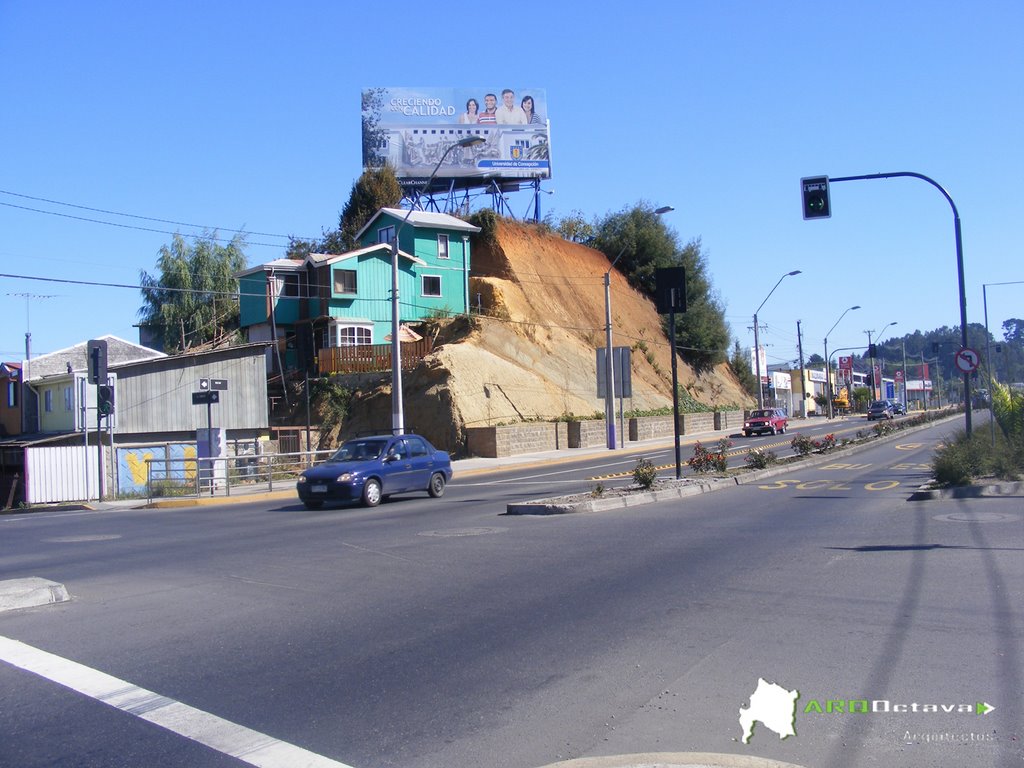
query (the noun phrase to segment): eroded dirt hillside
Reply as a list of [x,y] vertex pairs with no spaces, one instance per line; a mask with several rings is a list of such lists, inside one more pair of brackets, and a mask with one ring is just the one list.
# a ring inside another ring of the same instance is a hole
[[[603,276],[610,264],[601,252],[559,238],[529,225],[500,220],[494,242],[474,241],[470,288],[471,304],[484,312],[460,335],[440,345],[419,369],[405,373],[405,426],[455,453],[463,446],[464,428],[539,419],[553,419],[570,414],[587,417],[604,411],[603,400],[596,397],[596,349],[605,345]],[[671,407],[671,360],[668,342],[652,302],[633,290],[618,272],[611,273],[613,344],[632,347],[632,397],[625,400],[625,410]],[[751,404],[726,364],[699,375],[681,360],[678,366],[679,381],[693,399],[708,405]],[[390,423],[390,385],[357,395],[344,433],[366,432]]]

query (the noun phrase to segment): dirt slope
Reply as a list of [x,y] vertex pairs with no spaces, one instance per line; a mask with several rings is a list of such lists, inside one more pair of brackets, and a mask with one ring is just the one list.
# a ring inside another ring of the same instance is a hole
[[[419,369],[407,373],[404,381],[406,426],[454,453],[463,446],[464,428],[539,419],[553,419],[570,414],[587,417],[604,411],[603,399],[597,399],[595,349],[605,345],[603,276],[610,264],[602,253],[542,232],[532,226],[501,220],[495,243],[474,242],[470,296],[474,309],[479,301],[484,313],[459,340],[441,344]],[[669,345],[652,302],[633,290],[618,272],[611,273],[613,344],[632,347],[632,397],[625,401],[626,410],[671,406],[671,361]],[[693,399],[711,406],[751,403],[725,364],[699,375],[681,360],[678,366],[679,381]],[[344,432],[352,434],[390,424],[390,385],[357,396]]]

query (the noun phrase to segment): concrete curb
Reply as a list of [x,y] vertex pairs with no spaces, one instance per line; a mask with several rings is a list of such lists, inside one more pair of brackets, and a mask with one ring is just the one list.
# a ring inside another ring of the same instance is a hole
[[1024,496],[1024,482],[1016,481],[1007,481],[982,485],[963,486],[938,489],[923,487],[910,496],[910,501],[920,501],[950,499],[990,498]]
[[231,504],[245,503],[264,500],[291,499],[298,501],[298,496],[294,487],[287,490],[266,492],[257,494],[247,494],[235,496],[225,496],[195,497],[163,500],[153,502],[138,508],[149,509],[156,509],[179,508],[207,506],[217,506]]
[[699,480],[688,478],[680,485],[673,487],[594,499],[581,498],[577,501],[556,497],[507,504],[506,515],[546,515],[604,511],[681,498],[720,490],[737,485],[745,485],[791,472],[798,467],[812,467],[836,461],[838,456],[854,455],[879,445],[905,438],[906,436],[960,417],[958,413],[946,418],[908,428],[859,444],[836,449],[828,454],[820,454],[803,457],[787,457],[781,464],[761,470],[743,471],[737,475]]
[[713,478],[705,480],[686,479],[677,486],[619,496],[598,497],[578,502],[558,502],[558,498],[507,504],[506,515],[546,515],[601,511],[641,505],[654,502],[665,501],[697,495],[717,490],[718,485],[735,485],[733,478]]
[[40,577],[29,577],[7,580],[0,582],[0,613],[7,611],[65,602],[71,599],[64,585]]
[[643,753],[601,757],[581,758],[550,764],[541,768],[803,768],[798,765],[755,756],[713,753],[675,752],[671,753]]

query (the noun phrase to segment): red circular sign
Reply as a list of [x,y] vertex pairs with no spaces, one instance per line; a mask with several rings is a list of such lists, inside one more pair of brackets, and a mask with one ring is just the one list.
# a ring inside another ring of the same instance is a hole
[[977,370],[980,364],[980,356],[978,352],[971,348],[963,348],[957,352],[955,359],[955,364],[958,370],[964,373],[972,373]]

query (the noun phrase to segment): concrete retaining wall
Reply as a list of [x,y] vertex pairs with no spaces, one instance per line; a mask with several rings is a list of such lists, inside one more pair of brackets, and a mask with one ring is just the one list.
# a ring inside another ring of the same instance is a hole
[[721,411],[715,412],[715,430],[736,429],[742,428],[745,418],[743,410],[736,410],[734,411]]
[[608,441],[606,422],[601,420],[573,421],[568,423],[568,448],[584,448],[602,446],[606,445]]
[[664,437],[670,437],[674,435],[673,424],[673,418],[670,414],[665,416],[648,416],[629,419],[628,426],[629,441],[640,441]]
[[488,458],[499,458],[534,452],[562,449],[569,446],[567,427],[566,422],[537,422],[523,424],[489,427],[472,427],[466,429],[467,439],[467,451],[469,455]]
[[681,432],[687,435],[700,433],[714,431],[715,427],[715,415],[712,411],[702,413],[685,413],[680,415],[681,423]]

